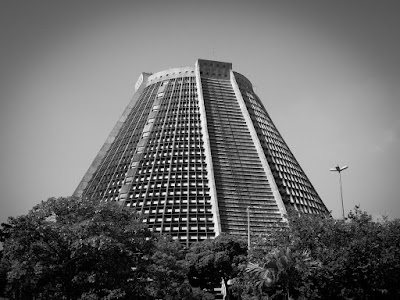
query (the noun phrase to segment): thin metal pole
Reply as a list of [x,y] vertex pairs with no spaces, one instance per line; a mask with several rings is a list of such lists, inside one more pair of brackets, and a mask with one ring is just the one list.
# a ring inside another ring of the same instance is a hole
[[248,239],[248,251],[250,251],[251,244],[250,233],[250,208],[251,207],[247,206],[247,223]]
[[339,172],[340,189],[341,197],[342,207],[342,211],[343,219],[345,219],[344,208],[343,196],[342,185],[341,172]]
[[344,220],[345,218],[344,208],[343,193],[342,182],[341,173],[342,171],[347,169],[349,167],[347,166],[340,167],[338,164],[336,167],[330,169],[330,171],[338,172],[339,174],[339,176],[340,192],[342,207],[342,215]]

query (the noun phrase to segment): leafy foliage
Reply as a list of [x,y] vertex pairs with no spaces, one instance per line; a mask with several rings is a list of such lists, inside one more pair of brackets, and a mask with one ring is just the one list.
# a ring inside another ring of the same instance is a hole
[[2,225],[0,236],[4,249],[0,265],[1,274],[7,275],[7,284],[8,296],[14,299],[77,299],[81,300],[142,299],[171,299],[204,300],[215,299],[212,295],[198,288],[192,288],[187,277],[188,265],[185,259],[187,250],[169,237],[153,235],[142,222],[140,217],[134,210],[121,206],[114,202],[94,202],[71,197],[58,199],[52,198],[36,206],[26,215],[16,218],[9,218],[8,223]]
[[139,296],[135,299],[141,299],[147,279],[146,268],[152,246],[152,241],[147,239],[150,235],[149,231],[143,226],[138,215],[132,210],[122,207],[115,203],[99,203],[88,201],[84,201],[78,198],[64,198],[56,199],[52,198],[33,208],[27,215],[16,218],[9,218],[7,225],[3,225],[2,232],[5,237],[4,248],[4,255],[1,263],[2,267],[7,269],[7,276],[9,295],[14,298],[30,295],[38,299],[46,298],[63,299],[103,299],[119,299],[133,295]]
[[244,241],[236,237],[222,234],[213,240],[208,240],[198,243],[194,243],[191,247],[189,252],[186,257],[189,265],[189,270],[188,277],[191,285],[203,289],[212,290],[212,289],[221,287],[221,283],[222,281],[227,289],[227,299],[229,299],[230,294],[228,281],[235,278],[240,271],[241,265],[245,264],[247,257],[247,247]]
[[252,263],[248,265],[246,273],[240,281],[244,290],[245,299],[262,299],[266,297],[274,297],[274,299],[287,299],[291,297],[295,299],[393,299],[400,298],[400,279],[395,275],[400,273],[400,220],[374,222],[370,216],[356,207],[354,212],[351,212],[346,220],[336,220],[329,217],[301,214],[293,211],[289,212],[289,226],[280,229],[260,239],[251,254]]
[[[5,296],[5,289],[7,282],[6,276],[7,274],[7,270],[0,265],[0,297]],[[0,250],[0,262],[3,256],[3,250]]]
[[152,299],[184,299],[188,300],[201,299],[215,299],[212,295],[200,289],[193,288],[189,283],[187,275],[188,271],[188,264],[185,258],[188,249],[184,248],[179,242],[173,241],[171,237],[167,236],[157,236],[155,239],[155,246],[153,250],[148,269],[149,277],[151,278],[146,287],[147,290]]
[[210,292],[223,284],[226,288],[226,299],[232,299],[236,296],[243,300],[276,299],[400,299],[400,220],[383,220],[375,223],[371,217],[357,207],[345,220],[336,220],[330,217],[301,214],[295,211],[289,211],[288,226],[282,226],[257,239],[248,254],[245,242],[237,237],[221,234],[217,239],[195,243],[188,249],[169,237],[152,235],[134,210],[112,203],[93,202],[71,197],[56,199],[52,198],[36,206],[26,215],[9,219],[7,224],[1,224],[0,239],[5,248],[0,252],[0,284],[6,284],[7,294],[11,299],[54,299],[89,300],[136,299],[140,300],[163,299],[209,300],[215,298]]
[[319,262],[312,260],[308,251],[297,252],[292,252],[287,246],[286,248],[276,249],[266,256],[261,265],[255,263],[249,262],[246,269],[255,292],[260,295],[265,294],[275,297],[281,295],[288,299],[291,297],[298,297],[304,288],[304,284],[313,269],[319,267]]

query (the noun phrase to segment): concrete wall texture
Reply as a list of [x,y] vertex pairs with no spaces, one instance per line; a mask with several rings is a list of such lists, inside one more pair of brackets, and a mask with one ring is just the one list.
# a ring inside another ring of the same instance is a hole
[[286,208],[291,207],[306,213],[327,214],[327,209],[280,134],[253,89],[250,81],[240,74],[233,71],[231,63],[198,59],[194,66],[172,69],[152,74],[142,73],[135,88],[135,94],[107,140],[77,188],[74,195],[89,199],[99,199],[105,201],[118,201],[141,212],[144,220],[153,231],[171,235],[175,239],[187,244],[214,237],[222,232],[241,235],[247,235],[247,211],[250,217],[250,227],[252,232],[262,233],[285,221]]

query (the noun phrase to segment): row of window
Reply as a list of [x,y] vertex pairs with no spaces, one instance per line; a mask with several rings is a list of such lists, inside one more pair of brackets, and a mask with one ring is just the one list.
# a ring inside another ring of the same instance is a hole
[[[83,194],[84,197],[95,198],[101,195],[108,195],[107,190],[108,188],[114,196],[113,197],[117,196],[118,190],[116,190],[112,187],[112,183],[117,181],[121,176],[121,171],[127,169],[129,161],[126,159],[127,153],[131,154],[138,141],[155,97],[159,84],[157,85],[146,87],[132,109],[126,120],[114,140],[102,162],[93,176]],[[115,167],[120,163],[124,163],[123,167]]]
[[255,127],[261,128],[261,135],[259,134],[265,152],[271,156],[271,161],[274,165],[270,168],[277,170],[278,174],[281,179],[275,181],[284,186],[279,190],[288,193],[290,201],[303,211],[308,211],[304,208],[309,206],[309,209],[314,211],[319,210],[324,212],[327,210],[321,205],[321,201],[289,149],[278,132],[258,98],[250,91],[240,90],[245,100],[251,116],[255,123]]
[[[213,82],[211,91],[210,84],[203,84],[206,80],[202,80],[202,88],[210,91],[203,93],[208,123],[208,131],[210,139],[213,162],[215,182],[217,187],[217,194],[222,230],[229,232],[234,226],[239,218],[243,226],[246,218],[246,210],[247,206],[264,205],[268,206],[269,210],[278,211],[274,198],[267,179],[240,108],[234,93],[230,81]],[[265,216],[260,220],[266,224],[267,218]],[[218,96],[223,93],[223,97]]]
[[[175,81],[171,79],[165,88],[165,92],[160,98],[160,107],[153,128],[147,139],[140,162],[136,171],[134,181],[128,194],[126,205],[133,207],[140,211],[146,216],[144,221],[153,226],[155,231],[170,231],[177,234],[180,240],[186,238],[185,231],[187,222],[194,222],[197,228],[206,228],[206,236],[214,236],[214,226],[212,222],[212,211],[207,178],[205,159],[201,130],[199,106],[195,91],[195,80],[190,80],[191,89],[184,99],[180,85],[174,85]],[[169,223],[161,229],[161,222]],[[176,222],[176,226],[171,226],[172,222]]]

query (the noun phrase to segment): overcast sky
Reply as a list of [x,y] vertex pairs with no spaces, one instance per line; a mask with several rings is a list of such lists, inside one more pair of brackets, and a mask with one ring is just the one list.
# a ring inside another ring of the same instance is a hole
[[133,95],[135,83],[141,72],[158,72],[169,68],[193,65],[198,58],[232,62],[234,70],[250,79],[275,124],[333,216],[340,217],[341,211],[338,174],[328,171],[337,164],[350,166],[343,174],[343,190],[346,213],[357,204],[375,217],[386,214],[393,218],[400,218],[399,190],[400,162],[400,11],[398,1],[239,1],[3,1],[0,13],[0,223],[9,217],[24,214],[35,205],[51,196],[67,196],[72,194],[114,125]]

